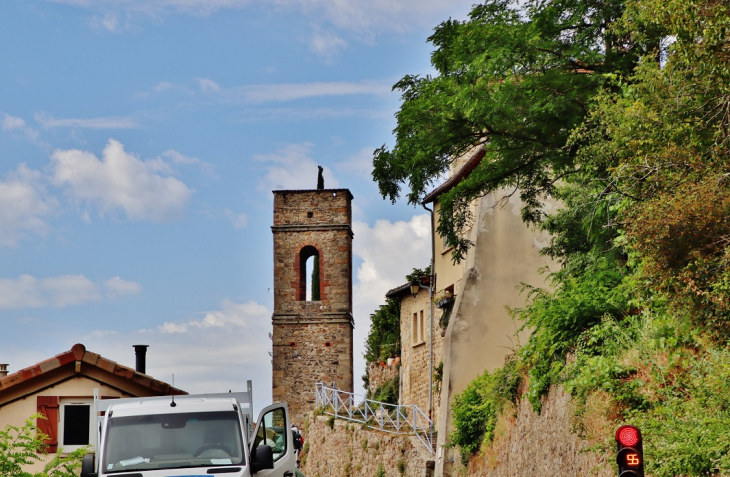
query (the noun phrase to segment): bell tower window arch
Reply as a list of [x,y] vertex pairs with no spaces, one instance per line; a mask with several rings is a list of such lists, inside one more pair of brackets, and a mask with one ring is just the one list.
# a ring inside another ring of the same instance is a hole
[[299,250],[299,261],[300,267],[299,274],[298,301],[320,301],[321,297],[320,272],[320,254],[316,247],[308,245]]

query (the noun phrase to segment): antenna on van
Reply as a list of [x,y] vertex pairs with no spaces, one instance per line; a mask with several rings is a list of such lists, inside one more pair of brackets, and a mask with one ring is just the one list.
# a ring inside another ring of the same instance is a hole
[[170,405],[170,407],[176,407],[176,404],[174,400],[174,374],[172,374],[172,385],[173,389],[171,397],[172,397],[172,401]]

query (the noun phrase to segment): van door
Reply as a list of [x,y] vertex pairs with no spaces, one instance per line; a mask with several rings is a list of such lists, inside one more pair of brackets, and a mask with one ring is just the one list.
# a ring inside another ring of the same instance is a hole
[[278,403],[266,407],[261,411],[251,444],[251,456],[254,456],[259,445],[269,445],[273,450],[274,469],[263,469],[256,473],[256,477],[294,477],[296,469],[296,458],[292,435],[290,419],[286,403]]

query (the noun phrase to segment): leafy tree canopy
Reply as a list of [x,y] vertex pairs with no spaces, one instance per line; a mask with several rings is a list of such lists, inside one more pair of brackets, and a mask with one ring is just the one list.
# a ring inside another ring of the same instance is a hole
[[383,146],[375,151],[373,176],[383,196],[395,202],[406,184],[409,204],[418,204],[435,182],[447,172],[456,158],[479,145],[485,146],[485,157],[471,174],[454,188],[440,197],[442,210],[437,231],[454,245],[453,259],[460,260],[468,248],[469,242],[460,236],[461,228],[468,220],[468,204],[474,198],[505,187],[519,191],[525,220],[536,222],[541,219],[540,200],[554,191],[556,182],[578,171],[577,144],[569,144],[570,132],[583,122],[588,113],[591,101],[612,74],[628,75],[651,43],[651,37],[642,43],[609,26],[624,12],[624,0],[567,0],[545,1],[490,0],[473,8],[468,21],[449,20],[440,24],[429,39],[436,48],[432,55],[432,63],[438,74],[434,76],[405,76],[393,88],[401,91],[403,103],[398,113],[394,148]]

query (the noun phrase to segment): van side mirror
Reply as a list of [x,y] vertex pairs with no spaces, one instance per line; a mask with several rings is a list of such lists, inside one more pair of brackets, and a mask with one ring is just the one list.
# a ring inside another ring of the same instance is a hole
[[81,473],[81,477],[97,477],[97,473],[95,471],[95,454],[87,454],[82,458]]
[[[267,445],[260,445],[255,449],[255,453],[252,457],[251,467],[251,473],[253,474],[265,469],[274,469],[273,452],[271,446]],[[95,477],[94,475],[89,477]]]

